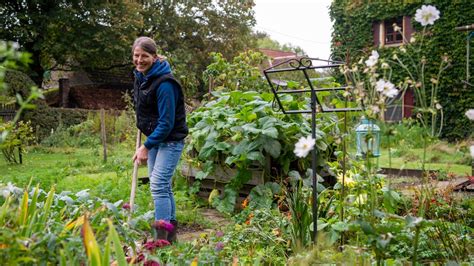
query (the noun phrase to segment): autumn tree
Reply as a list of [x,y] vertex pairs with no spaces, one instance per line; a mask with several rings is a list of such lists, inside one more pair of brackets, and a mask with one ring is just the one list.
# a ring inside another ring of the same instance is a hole
[[251,28],[255,23],[253,7],[253,1],[197,1],[177,0],[175,1],[153,1],[144,5],[142,13],[144,22],[140,35],[152,36],[165,54],[170,55],[173,65],[181,76],[191,86],[195,86],[201,93],[206,91],[203,86],[205,82],[202,78],[202,73],[211,62],[210,52],[220,52],[228,61],[247,48],[254,47],[255,39],[251,33]]
[[18,42],[22,49],[32,53],[32,77],[40,86],[44,74],[51,70],[82,68],[92,70],[99,68],[107,69],[130,64],[130,48],[135,37],[142,36],[149,36],[155,39],[162,52],[170,59],[176,72],[187,88],[195,91],[203,91],[204,83],[202,73],[211,61],[210,52],[220,52],[225,58],[230,59],[246,49],[254,46],[255,40],[250,31],[255,22],[253,9],[254,1],[189,1],[185,0],[139,1],[118,0],[114,1],[99,1],[33,0],[27,1],[19,0],[2,2],[0,6],[0,39]]
[[32,54],[31,71],[30,75],[37,84],[41,85],[45,73],[51,70],[83,68],[108,68],[123,64],[129,60],[130,46],[136,36],[138,28],[142,28],[142,20],[138,12],[140,4],[127,1],[85,1],[49,0],[19,0],[17,1],[3,1],[0,5],[0,40],[16,41],[22,49]]

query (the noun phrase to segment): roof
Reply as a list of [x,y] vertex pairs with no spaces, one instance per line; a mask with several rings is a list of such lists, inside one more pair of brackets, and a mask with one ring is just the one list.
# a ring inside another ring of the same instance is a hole
[[270,58],[273,59],[289,58],[293,58],[297,56],[298,55],[294,52],[290,52],[278,50],[268,49],[261,48],[258,50]]

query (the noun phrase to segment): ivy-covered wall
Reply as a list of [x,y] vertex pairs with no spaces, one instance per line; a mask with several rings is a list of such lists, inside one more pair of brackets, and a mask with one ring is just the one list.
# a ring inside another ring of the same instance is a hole
[[[450,57],[452,65],[444,73],[440,83],[439,100],[443,107],[445,125],[441,136],[450,140],[459,140],[473,135],[474,125],[463,115],[467,109],[474,108],[474,87],[465,86],[461,81],[466,79],[466,42],[467,32],[455,31],[455,27],[460,26],[474,24],[474,2],[470,0],[443,0],[421,1],[413,0],[393,1],[334,0],[330,7],[330,15],[333,22],[332,45],[331,49],[333,58],[350,62],[355,62],[362,57],[367,57],[373,49],[377,49],[382,56],[388,54],[389,50],[398,48],[383,48],[375,47],[373,33],[373,22],[389,19],[401,16],[412,16],[411,24],[416,32],[422,31],[422,26],[413,19],[417,9],[424,5],[434,5],[440,12],[440,19],[427,28],[429,36],[425,41],[422,53],[429,61],[434,62],[427,70],[429,76],[434,75],[438,68],[442,55],[446,54]],[[474,74],[474,49],[471,49],[470,64],[471,77]],[[393,79],[395,83],[406,75],[397,72],[395,67]],[[471,47],[474,47],[474,41],[471,41]],[[474,84],[474,77],[469,81]]]

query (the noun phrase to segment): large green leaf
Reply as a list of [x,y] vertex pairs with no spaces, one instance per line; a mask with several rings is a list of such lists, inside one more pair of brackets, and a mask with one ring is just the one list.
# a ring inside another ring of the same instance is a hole
[[247,154],[247,159],[254,161],[258,161],[263,165],[265,165],[265,158],[261,152],[259,151],[254,151]]
[[270,128],[265,129],[262,131],[262,135],[263,134],[276,139],[278,138],[278,130],[276,128],[272,127]]
[[277,140],[266,138],[263,146],[264,150],[270,154],[273,158],[277,158],[280,156],[281,150],[281,145],[279,141]]
[[224,151],[229,150],[232,146],[229,144],[225,142],[219,142],[215,145],[215,149],[219,151]]

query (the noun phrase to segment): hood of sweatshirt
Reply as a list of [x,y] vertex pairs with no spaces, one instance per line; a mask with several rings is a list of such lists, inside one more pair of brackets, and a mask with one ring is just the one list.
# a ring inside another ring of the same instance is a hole
[[151,79],[167,74],[171,73],[171,69],[170,64],[166,61],[161,61],[157,60],[148,71],[145,75],[135,69],[134,72],[135,76],[138,80],[141,85]]

